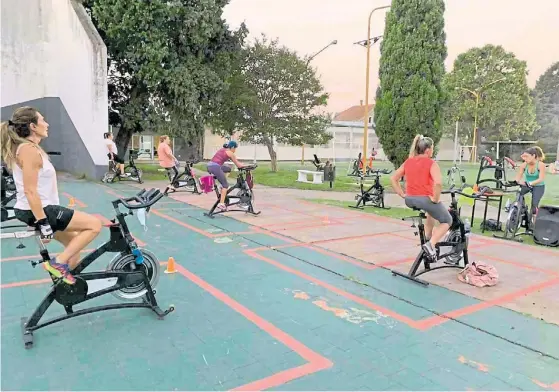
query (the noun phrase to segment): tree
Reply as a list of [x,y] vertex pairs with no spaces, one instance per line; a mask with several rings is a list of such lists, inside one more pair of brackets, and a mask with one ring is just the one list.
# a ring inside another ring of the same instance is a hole
[[203,137],[204,125],[208,112],[225,88],[225,79],[229,77],[232,60],[239,54],[246,32],[244,25],[236,32],[231,32],[221,18],[222,10],[229,0],[149,0],[85,0],[84,5],[91,15],[94,24],[107,46],[108,58],[109,123],[120,128],[116,140],[119,150],[125,150],[133,133],[149,129],[175,136],[197,139]]
[[293,51],[279,44],[277,40],[270,41],[264,36],[245,49],[237,70],[229,80],[229,88],[224,97],[227,101],[212,115],[212,123],[215,132],[228,137],[238,131],[240,135],[240,140],[266,145],[271,159],[272,171],[277,171],[277,155],[275,149],[276,143],[286,143],[291,145],[314,144],[326,144],[332,137],[325,131],[330,121],[328,116],[320,112],[320,108],[326,105],[328,96],[323,92],[323,88],[313,69]]
[[441,137],[441,107],[444,101],[444,93],[441,85],[444,72],[444,61],[447,55],[444,27],[444,0],[393,0],[390,12],[387,15],[383,41],[381,45],[381,55],[379,73],[380,85],[377,90],[374,114],[377,134],[386,154],[394,165],[398,167],[408,157],[409,149],[415,135],[419,133],[431,137],[437,144]]
[[448,95],[448,99],[445,109],[445,128],[454,135],[454,125],[457,120],[468,126],[461,127],[461,138],[471,144],[476,113],[476,102],[479,98],[477,105],[477,125],[479,132],[476,137],[476,144],[483,138],[490,140],[514,140],[531,136],[537,127],[535,120],[535,109],[526,80],[527,71],[526,62],[517,59],[513,53],[505,51],[502,46],[487,45],[481,48],[473,48],[459,55],[455,60],[452,72],[448,73],[445,78],[444,85]]
[[545,150],[553,153],[557,151],[559,138],[559,62],[556,62],[548,68],[546,72],[540,76],[533,91],[533,95],[536,108],[536,115],[537,121],[541,128],[536,133],[536,137],[539,141]]

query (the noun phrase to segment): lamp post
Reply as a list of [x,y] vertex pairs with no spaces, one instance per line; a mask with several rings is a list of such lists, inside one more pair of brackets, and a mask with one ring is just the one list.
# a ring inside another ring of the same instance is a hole
[[462,87],[456,87],[456,89],[460,89],[469,93],[473,95],[476,100],[474,112],[474,123],[472,139],[472,147],[473,153],[470,158],[472,163],[477,161],[477,147],[476,142],[477,132],[478,110],[481,92],[486,88],[492,85],[507,79],[504,77],[494,81],[482,86],[476,90],[472,90]]
[[[327,45],[323,48],[308,58],[306,64],[308,66],[312,60],[313,59],[329,47],[338,43],[337,40],[333,40]],[[303,142],[302,147],[302,152],[301,165],[304,165],[304,155],[305,145]]]
[[364,121],[363,152],[362,160],[363,158],[363,174],[366,175],[367,144],[368,135],[369,99],[370,70],[370,49],[372,40],[376,43],[381,37],[377,37],[371,38],[371,21],[373,13],[379,10],[389,8],[391,7],[388,5],[386,6],[378,7],[373,9],[369,14],[368,20],[367,39],[365,40],[367,52],[366,57],[366,85],[365,98]]

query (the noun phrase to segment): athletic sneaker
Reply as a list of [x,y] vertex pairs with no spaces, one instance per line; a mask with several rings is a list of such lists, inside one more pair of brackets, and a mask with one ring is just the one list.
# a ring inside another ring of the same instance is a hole
[[44,263],[44,268],[52,275],[57,278],[62,278],[64,282],[71,285],[75,284],[76,280],[74,276],[70,274],[68,264],[62,264],[55,262],[56,258],[51,259],[51,260]]
[[219,203],[217,206],[218,209],[222,211],[226,211],[227,209],[226,205],[223,203]]
[[432,261],[436,261],[436,252],[433,248],[430,242],[426,242],[422,247],[423,249],[427,254],[427,255]]

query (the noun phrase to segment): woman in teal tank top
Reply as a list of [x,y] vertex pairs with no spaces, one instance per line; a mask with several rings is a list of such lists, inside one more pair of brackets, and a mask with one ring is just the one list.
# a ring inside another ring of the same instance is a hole
[[530,190],[526,185],[532,186],[532,214],[536,215],[541,200],[545,192],[545,171],[546,167],[544,163],[545,156],[541,148],[536,146],[528,148],[522,155],[523,162],[519,168],[515,179],[519,184],[523,185],[521,192],[525,194],[530,192]]

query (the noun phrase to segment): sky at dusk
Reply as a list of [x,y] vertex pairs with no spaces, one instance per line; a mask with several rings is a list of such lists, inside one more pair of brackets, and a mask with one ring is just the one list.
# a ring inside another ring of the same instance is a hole
[[[373,8],[388,4],[390,1],[372,0],[232,0],[223,13],[225,18],[233,29],[244,21],[250,30],[250,37],[256,37],[263,33],[272,38],[278,38],[280,43],[295,50],[301,55],[312,55],[333,40],[337,40],[338,44],[329,48],[314,59],[311,64],[317,68],[320,79],[330,95],[328,111],[338,112],[358,103],[364,98],[366,49],[353,43],[367,38],[367,15]],[[445,68],[449,71],[456,56],[472,47],[488,44],[502,45],[506,50],[514,52],[518,58],[527,62],[529,73],[527,80],[530,87],[534,86],[537,79],[551,64],[559,60],[559,0],[445,0],[445,30],[447,37],[448,55]],[[378,82],[379,43],[371,49],[371,83],[370,96],[372,101]],[[371,36],[383,35],[386,9],[373,14]]]

